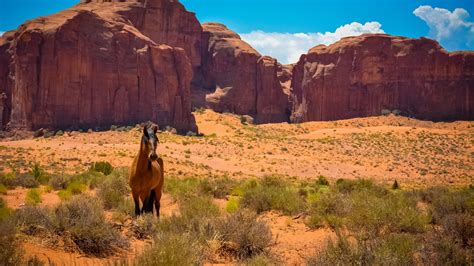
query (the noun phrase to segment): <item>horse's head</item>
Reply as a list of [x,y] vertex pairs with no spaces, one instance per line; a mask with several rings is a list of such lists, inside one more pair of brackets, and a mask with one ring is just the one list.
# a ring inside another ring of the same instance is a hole
[[150,122],[144,126],[143,130],[142,143],[145,147],[145,151],[149,152],[148,153],[148,160],[153,161],[158,159],[158,157],[156,151],[157,145],[159,141],[156,135],[158,128],[159,127],[155,124]]

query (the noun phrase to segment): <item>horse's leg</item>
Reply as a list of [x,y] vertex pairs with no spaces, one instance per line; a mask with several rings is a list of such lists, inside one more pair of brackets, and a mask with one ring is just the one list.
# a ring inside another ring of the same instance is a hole
[[155,202],[155,191],[153,190],[151,190],[150,195],[147,202],[147,207],[145,211],[145,212],[152,213],[153,213],[153,205]]
[[152,212],[151,210],[153,206],[153,200],[151,198],[152,195],[151,190],[150,192],[144,195],[142,195],[142,200],[143,204],[141,213],[148,213]]
[[140,209],[139,198],[139,194],[136,192],[132,192],[132,195],[135,207],[135,216],[141,215],[140,214]]
[[160,215],[160,202],[162,195],[161,187],[158,187],[154,189],[155,197],[154,201],[155,205],[155,208],[157,216],[158,218]]

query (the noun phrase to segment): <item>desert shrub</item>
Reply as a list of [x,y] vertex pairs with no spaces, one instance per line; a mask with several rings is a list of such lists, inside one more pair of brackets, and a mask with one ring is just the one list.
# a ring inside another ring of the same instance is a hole
[[264,253],[257,255],[250,258],[244,261],[243,265],[250,266],[273,265],[279,265],[274,261],[276,261],[275,258],[272,257],[266,254],[262,254]]
[[196,195],[198,191],[200,182],[198,178],[186,178],[182,179],[174,177],[170,177],[165,180],[163,189],[165,193],[169,193],[172,196],[177,199],[182,199],[190,197]]
[[272,235],[270,230],[266,224],[257,220],[257,215],[254,213],[247,210],[240,210],[232,214],[228,215],[217,222],[217,230],[225,244],[239,258],[246,258],[258,255],[268,249],[272,241]]
[[158,232],[158,221],[154,215],[152,214],[146,214],[138,217],[134,222],[132,226],[132,230],[135,236],[139,239],[144,239],[151,238],[157,234]]
[[25,202],[30,205],[34,205],[38,204],[42,202],[40,191],[37,189],[31,189],[27,191]]
[[14,221],[10,218],[0,218],[0,265],[21,265],[22,259],[22,251],[20,245],[19,247],[19,242],[16,237],[16,230]]
[[98,199],[85,196],[74,196],[71,200],[61,204],[55,209],[54,218],[54,223],[57,231],[62,232],[68,232],[71,236],[72,240],[84,253],[92,255],[100,256],[112,254],[118,248],[126,247],[129,244],[122,237],[119,232],[106,222],[103,209]]
[[5,218],[10,216],[12,212],[13,211],[9,208],[8,208],[6,203],[3,198],[0,198],[0,220],[4,219]]
[[325,176],[320,175],[318,178],[317,183],[318,185],[327,186],[329,185],[329,182]]
[[414,255],[418,248],[416,242],[416,238],[408,234],[400,234],[390,235],[384,238],[380,238],[373,240],[367,240],[360,237],[356,234],[354,238],[343,234],[338,230],[336,230],[336,241],[329,239],[326,249],[315,256],[308,259],[308,265],[411,265],[415,264]]
[[107,176],[107,175],[111,174],[113,170],[113,166],[108,162],[104,161],[99,161],[101,162],[95,162],[92,167],[92,170],[102,173]]
[[244,190],[240,206],[249,208],[259,213],[270,210],[277,210],[282,212],[285,214],[295,214],[304,210],[305,204],[303,200],[299,195],[297,189],[293,186],[275,177],[267,176],[255,185]]
[[0,184],[0,194],[6,195],[8,190],[4,184]]
[[225,210],[229,213],[232,213],[238,210],[239,206],[239,198],[235,196],[231,196],[229,199],[229,201],[227,202]]
[[66,189],[69,182],[70,177],[65,175],[53,175],[50,177],[49,184],[49,185],[55,189],[56,190]]
[[29,205],[31,206],[26,206],[15,211],[14,218],[20,231],[28,235],[33,235],[42,231],[48,230],[53,231],[55,227],[54,226],[52,218],[53,218],[52,213],[50,209],[42,208],[37,206]]
[[134,264],[147,266],[156,265],[198,265],[202,264],[201,260],[202,254],[201,246],[190,236],[186,233],[182,234],[164,232],[157,235],[155,239],[154,245],[144,250],[145,251],[136,258]]
[[470,265],[472,264],[473,255],[471,248],[470,255],[468,250],[463,249],[459,244],[450,237],[444,234],[434,231],[429,234],[424,241],[423,247],[421,251],[420,257],[423,264],[428,265]]
[[348,194],[354,191],[363,191],[361,190],[369,191],[373,194],[380,195],[378,196],[384,195],[388,193],[388,191],[384,188],[375,184],[370,180],[364,179],[352,180],[342,179],[338,179],[336,182],[336,188],[339,192],[344,194]]
[[160,231],[180,234],[181,233],[187,233],[195,239],[202,243],[202,242],[215,236],[214,221],[219,214],[219,210],[210,197],[196,196],[180,202],[180,209],[181,215],[161,218],[158,227]]
[[39,184],[44,184],[42,185],[48,184],[49,180],[49,177],[45,170],[43,169],[39,163],[35,163],[32,168],[31,167],[30,173],[33,177]]
[[237,181],[226,176],[222,177],[218,177],[210,179],[205,179],[200,181],[199,186],[200,191],[204,194],[208,194],[213,196],[213,197],[222,199],[229,195],[238,184],[238,182]]
[[118,208],[121,203],[125,200],[125,196],[130,193],[130,189],[128,183],[127,177],[126,170],[122,169],[121,170],[115,169],[111,174],[105,177],[103,181],[99,184],[98,188],[98,196],[102,201],[106,209],[113,209]]
[[402,194],[390,194],[380,197],[375,196],[367,191],[353,192],[350,198],[351,208],[347,215],[348,225],[352,231],[364,232],[371,236],[377,236],[383,233],[396,232],[423,233],[429,217],[424,216],[416,207],[416,202],[410,200]]

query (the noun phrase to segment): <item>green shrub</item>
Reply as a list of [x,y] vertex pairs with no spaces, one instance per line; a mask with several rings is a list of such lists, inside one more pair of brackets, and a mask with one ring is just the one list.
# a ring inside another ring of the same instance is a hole
[[16,237],[16,231],[15,224],[13,220],[9,218],[0,218],[0,264],[5,265],[21,265],[22,259],[22,250]]
[[296,188],[280,180],[276,177],[264,177],[264,179],[258,182],[256,186],[248,188],[244,191],[241,202],[241,206],[249,208],[259,213],[270,210],[277,210],[282,212],[285,214],[295,214],[300,212],[305,209],[305,204],[303,200],[299,195]]
[[182,233],[186,233],[188,234],[201,243],[215,236],[214,221],[219,214],[219,208],[213,203],[211,198],[201,196],[199,197],[195,196],[180,202],[180,207],[181,215],[161,218],[158,227],[160,231],[174,233],[178,234]]
[[72,241],[86,254],[101,256],[108,255],[114,253],[117,248],[122,248],[127,246],[128,242],[121,236],[120,232],[113,228],[106,222],[104,212],[99,200],[83,195],[72,197],[71,200],[61,204],[55,209],[54,222],[55,228],[57,232],[68,232],[71,236]]
[[33,177],[39,184],[44,184],[42,185],[48,184],[49,180],[49,177],[47,173],[42,168],[39,163],[35,163],[33,167],[31,168],[30,173]]
[[65,201],[70,200],[72,196],[73,196],[71,191],[69,190],[60,190],[58,193],[58,197],[63,201]]
[[154,215],[152,214],[147,214],[139,216],[132,225],[132,231],[137,239],[146,239],[151,238],[157,234],[158,232],[158,221]]
[[170,177],[165,180],[163,189],[165,193],[169,193],[172,196],[177,199],[183,199],[191,197],[197,195],[199,188],[200,181],[196,178],[189,178],[179,179],[181,178]]
[[4,184],[0,184],[0,194],[6,195],[8,190],[5,186]]
[[324,186],[328,186],[329,184],[329,182],[325,176],[320,175],[318,178],[317,184],[320,185]]
[[215,198],[219,198],[222,199],[231,194],[235,187],[237,187],[238,183],[237,181],[226,176],[224,177],[220,177],[209,179],[205,179],[201,181],[200,182],[199,187],[200,191],[204,194],[211,195]]
[[42,202],[40,191],[37,189],[31,189],[27,191],[25,203],[30,205],[34,205],[38,204]]
[[201,247],[192,237],[185,233],[179,233],[181,234],[165,232],[159,234],[155,239],[154,245],[145,249],[135,260],[134,264],[137,265],[149,266],[158,265],[198,265],[202,264],[202,252]]
[[105,177],[103,181],[99,184],[98,188],[98,196],[102,201],[106,209],[116,209],[125,201],[125,197],[130,194],[130,189],[127,178],[128,177],[126,169],[115,169],[111,174]]
[[229,244],[228,248],[240,259],[252,257],[261,254],[270,247],[272,240],[272,235],[270,230],[267,225],[257,220],[257,215],[247,210],[240,210],[232,214],[228,215],[217,222],[217,228],[222,240],[225,243]]
[[3,198],[0,198],[0,220],[1,220],[10,216],[12,212],[13,211],[9,208],[8,208],[6,203]]
[[65,175],[54,175],[50,177],[49,184],[52,187],[56,190],[66,189],[69,182],[70,177]]
[[235,196],[231,196],[229,199],[229,200],[226,205],[226,210],[228,213],[232,213],[237,211],[239,207],[239,198]]
[[102,161],[100,162],[95,162],[92,167],[92,171],[93,170],[97,172],[100,172],[107,176],[108,175],[112,173],[113,169],[113,166],[108,162]]

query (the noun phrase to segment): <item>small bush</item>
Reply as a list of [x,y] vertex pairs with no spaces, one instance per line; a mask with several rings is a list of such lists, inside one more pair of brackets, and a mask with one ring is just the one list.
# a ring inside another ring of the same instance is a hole
[[19,242],[16,237],[16,230],[15,225],[12,219],[8,218],[0,218],[0,264],[5,265],[21,265],[22,259],[22,251],[20,245],[19,247]]
[[66,189],[69,182],[70,177],[69,176],[61,175],[54,175],[50,177],[49,184],[52,187],[56,190]]
[[238,185],[237,181],[226,176],[225,177],[221,177],[210,179],[206,179],[201,181],[199,185],[201,192],[205,194],[212,195],[213,197],[222,199],[229,195],[230,195],[234,188]]
[[252,257],[260,254],[268,249],[272,241],[272,235],[270,230],[267,225],[257,220],[257,214],[244,210],[240,210],[219,220],[217,224],[217,229],[222,239],[235,254],[240,259]]
[[3,198],[0,198],[0,220],[1,220],[10,216],[12,212],[13,211],[9,208],[8,208],[6,203]]
[[84,253],[92,255],[101,256],[108,255],[114,253],[117,248],[127,247],[128,243],[122,237],[119,232],[106,222],[103,209],[100,203],[97,199],[84,196],[76,196],[66,203],[62,203],[55,209],[54,223],[57,231],[70,232],[72,240]]
[[44,184],[42,185],[48,184],[49,180],[49,176],[47,175],[46,171],[43,170],[39,163],[35,163],[30,172],[33,177],[39,184]]
[[305,204],[303,200],[299,195],[296,188],[282,181],[275,177],[266,177],[255,186],[244,190],[241,202],[242,207],[247,207],[259,213],[270,210],[278,210],[286,214],[295,214],[304,210]]
[[4,184],[0,184],[0,194],[6,195],[8,190],[5,186]]
[[146,214],[138,217],[135,221],[132,227],[132,230],[135,236],[139,239],[144,239],[151,238],[157,234],[158,230],[158,221],[154,215],[152,214]]
[[186,234],[177,234],[164,232],[158,235],[155,239],[154,245],[148,248],[140,255],[136,258],[134,264],[137,265],[149,266],[156,265],[198,265],[202,264],[201,260],[202,256],[202,251],[200,246],[193,238]]
[[42,202],[40,191],[37,189],[29,189],[26,195],[26,201],[25,199],[26,204],[33,205],[34,205],[38,204]]
[[100,172],[107,176],[108,175],[112,173],[113,169],[112,165],[108,162],[102,161],[101,162],[97,162],[92,166],[92,170],[97,171],[95,172]]
[[119,207],[125,200],[125,196],[130,193],[130,189],[128,183],[127,177],[127,173],[125,169],[115,169],[112,174],[105,177],[101,184],[99,184],[98,196],[102,201],[106,209],[115,209]]
[[28,235],[33,235],[44,230],[54,231],[55,229],[52,219],[52,214],[49,209],[41,208],[37,206],[29,205],[17,210],[14,214],[14,217],[18,227],[22,232]]
[[186,178],[182,179],[173,177],[166,179],[164,183],[164,192],[171,194],[174,198],[179,199],[183,199],[195,196],[198,192],[200,181],[195,178]]
[[226,210],[228,213],[232,213],[237,211],[239,207],[239,198],[234,196],[231,196],[226,206]]
[[320,185],[324,186],[328,186],[329,184],[329,182],[325,176],[320,175],[318,178],[317,184]]

